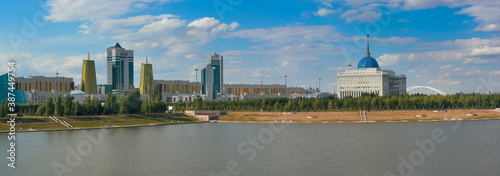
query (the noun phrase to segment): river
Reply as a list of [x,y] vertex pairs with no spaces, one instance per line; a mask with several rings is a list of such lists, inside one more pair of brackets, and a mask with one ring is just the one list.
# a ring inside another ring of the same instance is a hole
[[263,175],[284,176],[296,175],[385,176],[400,175],[403,170],[405,176],[462,175],[500,175],[500,120],[482,120],[478,121],[434,122],[378,123],[314,124],[222,123],[204,123],[126,128],[35,132],[22,132],[16,134],[16,169],[8,168],[7,150],[9,145],[6,133],[0,133],[0,145],[4,150],[0,154],[0,175],[17,175],[21,176],[36,175],[52,176],[57,175],[85,176],[92,175],[118,175],[122,176],[153,175],[221,175],[259,176]]

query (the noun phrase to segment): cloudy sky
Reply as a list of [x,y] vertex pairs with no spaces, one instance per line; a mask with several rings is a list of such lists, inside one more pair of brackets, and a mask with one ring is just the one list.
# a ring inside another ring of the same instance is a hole
[[224,81],[228,83],[271,84],[276,83],[285,84],[283,75],[288,74],[287,84],[293,86],[318,87],[318,78],[321,78],[321,87],[324,92],[336,89],[336,73],[354,68],[366,52],[366,34],[371,34],[370,50],[372,57],[376,58],[383,69],[389,69],[408,76],[407,86],[431,86],[448,93],[463,92],[483,92],[487,89],[500,92],[500,1],[484,0],[449,0],[445,1],[427,0],[384,0],[380,1],[366,0],[335,1],[331,0],[287,0],[273,1],[251,0],[132,0],[110,1],[86,0],[55,0],[32,2],[8,0],[1,2],[0,11],[0,60],[2,69],[6,69],[8,60],[16,60],[18,67],[17,76],[45,75],[53,77],[57,71],[63,76],[74,78],[76,84],[80,84],[82,60],[87,58],[87,51],[96,62],[98,83],[106,83],[105,50],[119,41],[123,48],[135,50],[135,81],[139,78],[141,65],[147,56],[153,65],[155,79],[180,80],[195,80],[195,68],[201,68],[207,63],[207,56],[216,52],[224,56]]

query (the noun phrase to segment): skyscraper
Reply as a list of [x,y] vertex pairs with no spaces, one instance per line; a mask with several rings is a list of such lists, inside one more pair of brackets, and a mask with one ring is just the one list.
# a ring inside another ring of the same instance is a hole
[[211,100],[216,98],[217,94],[222,93],[223,87],[223,56],[221,56],[216,53],[212,54],[214,55],[208,56],[208,62],[206,66],[201,70],[202,84],[202,94],[206,94],[207,100]]
[[117,43],[112,47],[107,48],[107,84],[112,85],[113,91],[128,91],[134,88],[133,59],[133,50],[127,50],[121,47],[119,43]]
[[95,73],[95,64],[94,60],[90,60],[90,56],[88,52],[88,59],[83,61],[82,73],[82,77],[81,82],[82,91],[88,94],[97,94],[96,71]]
[[151,96],[152,96],[154,91],[153,82],[153,73],[152,64],[148,63],[148,60],[146,56],[146,63],[142,64],[141,68],[140,87],[140,93],[141,95],[148,94]]

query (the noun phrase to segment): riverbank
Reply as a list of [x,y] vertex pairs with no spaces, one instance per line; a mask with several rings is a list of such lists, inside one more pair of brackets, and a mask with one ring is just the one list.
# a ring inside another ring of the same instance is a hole
[[[23,117],[16,117],[16,131],[35,131],[58,130],[90,129],[101,128],[137,127],[140,126],[165,125],[170,124],[181,124],[198,122],[198,120],[183,114],[142,114],[140,115],[110,115],[88,116],[76,116],[58,117],[61,121],[65,121],[73,126],[75,128],[68,128],[60,123],[56,122],[48,117],[33,116]],[[10,126],[7,122],[10,118],[0,118],[0,132],[8,132]]]
[[[361,122],[360,111],[343,111],[341,112],[297,112],[294,114],[285,114],[281,112],[230,112],[226,115],[218,119],[218,122],[284,122],[309,123],[338,123]],[[436,111],[438,112],[423,110],[409,111],[405,110],[397,111],[366,111],[366,116],[367,122],[384,122],[419,121],[436,121],[459,120],[497,119],[500,119],[500,112],[489,109],[471,109],[469,110],[458,110]],[[468,116],[465,114],[476,114],[476,116]],[[314,117],[316,118],[308,118],[308,116]],[[417,117],[418,114],[421,117]]]

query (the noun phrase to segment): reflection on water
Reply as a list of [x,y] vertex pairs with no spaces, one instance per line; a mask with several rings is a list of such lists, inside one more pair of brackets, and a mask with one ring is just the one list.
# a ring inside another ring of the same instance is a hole
[[[500,175],[500,136],[498,132],[500,121],[496,120],[482,121],[442,122],[408,123],[331,124],[287,124],[282,130],[277,128],[284,124],[277,124],[273,127],[269,124],[236,124],[212,123],[92,130],[17,133],[17,169],[7,168],[7,152],[1,152],[0,175],[43,175],[52,176],[57,174],[82,176],[93,175],[238,175],[365,175],[396,175],[399,169],[403,169],[407,175]],[[7,149],[8,143],[6,134],[0,134],[0,146]]]

